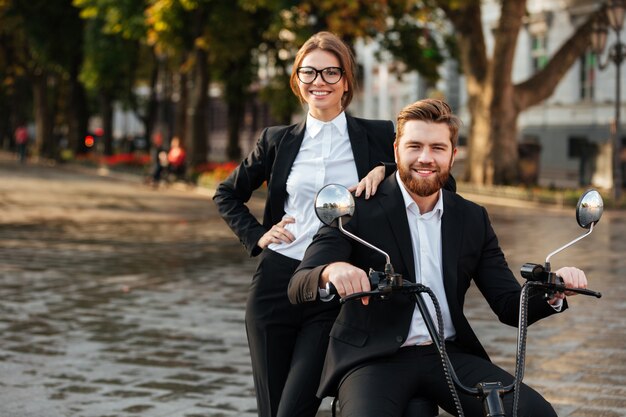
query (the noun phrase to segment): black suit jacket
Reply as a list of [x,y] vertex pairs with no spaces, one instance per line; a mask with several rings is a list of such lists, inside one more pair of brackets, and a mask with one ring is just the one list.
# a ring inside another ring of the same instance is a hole
[[[456,342],[470,352],[488,359],[487,355],[463,313],[464,300],[471,281],[475,283],[501,321],[512,326],[517,325],[521,287],[508,267],[485,209],[443,189],[442,246],[443,280],[452,320],[456,330]],[[320,397],[334,395],[338,383],[347,372],[360,364],[373,358],[394,354],[406,339],[415,305],[409,296],[395,295],[388,301],[371,300],[367,307],[357,301],[344,304],[330,333],[330,341],[318,393]],[[388,253],[396,272],[403,274],[404,278],[415,283],[415,271],[411,240],[405,206],[394,174],[383,182],[371,200],[357,199],[355,214],[345,228]],[[346,261],[367,271],[371,267],[382,272],[385,262],[384,256],[351,239],[335,228],[326,226],[321,228],[306,252],[303,260],[290,283],[288,292],[291,303],[318,302],[318,279],[326,264],[338,261]],[[530,299],[528,323],[555,313],[554,309],[538,295]]]
[[[254,149],[231,175],[219,185],[213,198],[221,215],[243,244],[250,255],[255,256],[262,252],[257,243],[264,233],[281,220],[285,213],[284,206],[287,198],[286,183],[294,161],[299,151],[305,132],[305,121],[289,126],[274,126],[264,130]],[[393,147],[395,136],[394,127],[391,121],[360,119],[346,114],[347,127],[359,179],[363,179],[379,162],[391,163],[395,170]],[[260,186],[267,181],[267,197],[262,225],[250,212],[245,203],[249,201],[254,190]]]

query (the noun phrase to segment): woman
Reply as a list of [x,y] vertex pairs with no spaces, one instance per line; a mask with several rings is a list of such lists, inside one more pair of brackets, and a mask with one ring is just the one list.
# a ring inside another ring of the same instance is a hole
[[[336,303],[320,303],[304,306],[290,306],[286,292],[289,280],[320,224],[313,210],[314,195],[324,184],[337,183],[355,188],[357,197],[365,190],[365,198],[374,193],[381,180],[395,168],[393,156],[394,127],[391,121],[376,121],[354,118],[344,112],[353,97],[355,82],[355,63],[349,48],[336,36],[328,32],[320,32],[309,38],[297,53],[291,76],[291,90],[308,108],[307,118],[296,125],[266,127],[254,149],[232,174],[219,186],[213,198],[221,215],[242,242],[251,256],[260,256],[259,264],[251,284],[246,310],[246,327],[252,362],[259,416],[299,417],[314,416],[321,402],[315,395],[328,342],[328,334],[338,311]],[[262,225],[250,212],[246,205],[253,191],[265,182],[269,185]]]

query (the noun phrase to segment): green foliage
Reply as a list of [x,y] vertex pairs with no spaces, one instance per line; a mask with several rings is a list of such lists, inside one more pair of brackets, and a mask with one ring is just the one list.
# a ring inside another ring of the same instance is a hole
[[205,30],[204,25],[198,25],[197,20],[203,21],[205,16],[211,13],[212,0],[149,0],[149,5],[145,12],[147,27],[147,42],[155,47],[158,53],[173,56],[185,56],[197,45],[205,47],[206,43],[203,39]]
[[135,62],[136,50],[135,44],[120,37],[104,33],[105,21],[97,17],[89,20],[86,27],[85,50],[85,59],[80,78],[87,89],[91,91],[106,91],[115,96],[127,92],[127,84],[134,71],[133,64]]
[[80,16],[84,19],[89,20],[97,18],[103,20],[102,29],[104,34],[119,35],[125,39],[140,40],[146,37],[146,27],[144,13],[147,4],[145,0],[73,0],[73,4],[81,10]]
[[438,67],[444,62],[445,58],[441,51],[441,47],[435,34],[427,28],[418,26],[414,23],[403,19],[397,22],[393,28],[386,32],[385,36],[381,43],[384,49],[392,53],[394,57],[398,59],[404,63],[408,70],[413,70],[417,71],[430,81],[434,82],[439,78]]
[[291,120],[291,116],[300,109],[300,104],[298,100],[292,92],[289,86],[289,75],[284,75],[275,77],[266,85],[260,90],[260,99],[271,104],[270,113],[278,123],[289,124]]
[[20,53],[20,64],[32,71],[43,69],[65,74],[72,61],[74,55],[82,49],[82,23],[79,18],[77,9],[72,6],[71,0],[62,0],[51,2],[44,0],[33,0],[31,1],[12,1],[4,3],[4,9],[6,13],[7,32],[14,33],[13,39],[19,43],[15,47],[22,42],[22,46],[26,48],[26,54]]
[[[157,59],[167,67],[164,74],[189,73],[195,68],[198,57],[207,56],[212,80],[222,84],[226,102],[240,105],[251,90],[257,92],[271,105],[272,116],[285,122],[300,106],[290,90],[288,80],[292,61],[298,48],[310,35],[319,30],[333,31],[350,43],[359,38],[378,38],[384,34],[384,45],[394,56],[406,62],[406,69],[416,69],[431,79],[436,78],[436,67],[442,60],[443,41],[431,35],[436,28],[427,14],[433,9],[423,6],[426,0],[92,0],[0,0],[0,97],[4,97],[19,77],[38,72],[58,74],[63,80],[75,72],[76,61],[83,61],[79,79],[92,94],[104,91],[115,100],[139,102],[131,95],[138,84],[147,85]],[[263,84],[257,83],[259,70],[264,70]],[[196,54],[199,48],[207,54]]]

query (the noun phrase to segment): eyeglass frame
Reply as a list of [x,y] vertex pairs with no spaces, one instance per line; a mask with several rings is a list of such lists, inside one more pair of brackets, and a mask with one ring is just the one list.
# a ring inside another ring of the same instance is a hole
[[[324,68],[320,70],[310,66],[301,66],[296,69],[296,73],[298,80],[304,84],[313,84],[319,75],[323,81],[328,84],[331,85],[337,84],[342,79],[345,72],[344,68],[332,66]],[[339,70],[340,75],[338,80],[334,82],[327,81],[324,77],[323,72],[330,69],[334,69]],[[309,82],[303,81],[300,77],[300,69],[309,69],[315,72],[315,77]]]

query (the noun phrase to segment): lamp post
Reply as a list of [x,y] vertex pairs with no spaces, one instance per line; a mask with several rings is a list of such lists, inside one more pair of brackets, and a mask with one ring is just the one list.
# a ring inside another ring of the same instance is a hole
[[[621,105],[621,65],[626,56],[626,44],[622,43],[620,37],[620,33],[623,27],[626,7],[626,0],[609,0],[606,6],[606,16],[609,22],[607,26],[607,20],[600,18],[596,19],[593,25],[591,36],[592,51],[598,56],[598,66],[600,70],[604,70],[612,61],[615,65],[616,71],[615,125],[613,131],[613,139],[612,143],[613,149],[612,169],[613,179],[613,197],[616,202],[620,199],[622,188],[621,153],[620,121]],[[606,46],[608,35],[608,25],[612,28],[616,35],[616,40],[614,44],[609,47],[606,61],[603,63],[601,58]]]

